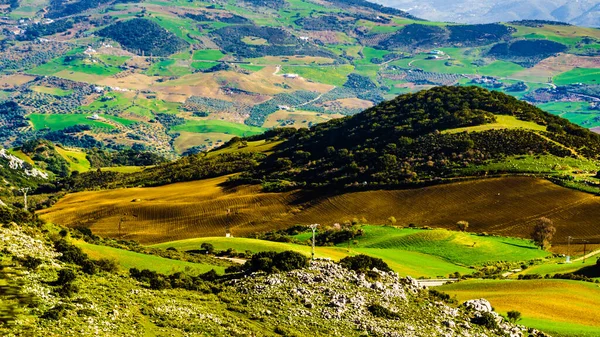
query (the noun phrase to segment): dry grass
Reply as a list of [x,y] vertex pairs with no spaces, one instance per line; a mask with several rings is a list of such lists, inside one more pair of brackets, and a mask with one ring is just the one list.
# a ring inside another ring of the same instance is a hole
[[600,68],[600,57],[587,57],[568,54],[560,54],[557,56],[549,57],[532,67],[517,73],[511,76],[513,78],[528,80],[537,80],[545,83],[549,77],[553,77],[565,72],[569,71],[578,67],[583,68]]
[[3,88],[11,88],[22,85],[28,82],[32,81],[37,77],[23,74],[14,74],[12,75],[6,75],[0,76],[0,87]]
[[269,115],[263,125],[264,128],[279,127],[293,127],[298,128],[305,127],[309,127],[309,123],[321,123],[336,118],[340,118],[344,115],[336,114],[328,114],[305,111],[291,111],[281,110]]
[[[198,237],[223,235],[228,225],[236,236],[299,224],[320,223],[325,224],[363,217],[373,224],[384,224],[390,216],[396,217],[399,225],[411,224],[454,229],[458,220],[470,221],[470,231],[528,238],[534,220],[542,216],[552,218],[557,229],[554,248],[558,251],[566,250],[566,236],[594,239],[600,239],[597,225],[600,218],[600,198],[581,192],[557,186],[545,180],[523,177],[500,178],[470,181],[410,190],[384,190],[347,193],[342,195],[325,195],[321,193],[292,192],[282,193],[260,193],[260,186],[245,186],[229,190],[218,185],[228,178],[222,177],[212,179],[153,188],[137,188],[76,193],[68,195],[51,208],[39,212],[48,221],[69,226],[87,226],[99,235],[118,236],[119,219],[124,216],[126,221],[122,224],[122,233],[125,237],[145,243],[153,243]],[[583,249],[572,245],[572,250]]]

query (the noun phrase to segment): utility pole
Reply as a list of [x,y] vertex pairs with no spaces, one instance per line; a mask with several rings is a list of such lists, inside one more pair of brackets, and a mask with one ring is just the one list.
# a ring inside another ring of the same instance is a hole
[[568,236],[568,251],[566,259],[566,263],[571,263],[570,256],[570,245],[572,238],[571,236]]
[[320,224],[312,224],[309,226],[312,230],[312,259],[314,262],[315,254],[315,236],[316,230],[319,225]]
[[24,210],[27,211],[28,211],[28,205],[27,194],[30,190],[29,186],[24,188],[20,188],[19,191],[21,191],[23,193],[24,199]]

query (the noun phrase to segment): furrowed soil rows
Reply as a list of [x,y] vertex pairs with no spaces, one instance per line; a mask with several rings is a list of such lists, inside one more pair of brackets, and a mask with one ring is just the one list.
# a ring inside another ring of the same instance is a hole
[[[364,217],[372,224],[386,224],[390,216],[395,216],[398,226],[416,225],[455,229],[455,223],[460,220],[468,220],[470,232],[529,238],[534,219],[544,216],[554,221],[557,231],[554,241],[554,251],[565,251],[568,236],[596,241],[600,240],[600,198],[589,194],[561,187],[545,180],[525,177],[513,177],[476,180],[408,190],[379,190],[330,195],[314,192],[261,193],[259,186],[242,186],[231,189],[221,186],[227,177],[206,180],[149,188],[137,188],[76,193],[68,195],[51,208],[39,212],[45,220],[68,226],[87,226],[99,235],[134,239],[144,243],[155,243],[196,237],[223,236],[228,227],[235,236],[243,236],[262,231],[288,227],[297,224],[321,223],[326,224]],[[582,250],[577,244],[571,249]]]

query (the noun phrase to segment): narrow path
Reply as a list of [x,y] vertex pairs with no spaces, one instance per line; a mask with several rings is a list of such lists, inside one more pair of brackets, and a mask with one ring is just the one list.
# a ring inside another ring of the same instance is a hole
[[321,93],[320,95],[313,99],[304,103],[294,106],[292,107],[295,108],[296,108],[304,106],[314,102],[317,101],[322,98],[323,95],[330,92],[336,88],[338,87],[334,86],[332,89],[325,93]]
[[222,257],[216,257],[219,259],[230,261],[239,264],[245,264],[247,260],[243,259],[236,258]]
[[455,282],[459,280],[455,278],[452,279],[418,279],[416,280],[421,287],[427,287],[425,288],[441,286],[445,284]]
[[600,254],[600,250],[596,250],[584,256],[580,257],[576,259],[570,260],[573,262],[582,261],[583,259],[587,259],[596,255]]

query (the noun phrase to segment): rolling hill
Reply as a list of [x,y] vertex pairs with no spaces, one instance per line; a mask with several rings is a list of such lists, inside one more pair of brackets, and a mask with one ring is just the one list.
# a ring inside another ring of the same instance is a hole
[[364,217],[374,224],[384,224],[390,216],[397,217],[402,225],[454,228],[456,221],[466,220],[471,223],[470,231],[521,237],[529,237],[531,222],[542,216],[552,219],[558,229],[555,241],[555,251],[563,251],[568,236],[600,240],[595,229],[597,202],[598,186],[596,175],[600,136],[507,95],[473,87],[447,87],[401,96],[351,117],[331,121],[304,131],[288,129],[270,131],[262,135],[236,140],[209,154],[192,156],[135,173],[97,172],[82,173],[62,183],[73,191],[102,188],[113,188],[105,191],[86,191],[69,194],[52,207],[39,212],[45,220],[69,226],[84,226],[103,236],[123,236],[147,243],[152,243],[206,236],[221,236],[228,229],[240,236],[314,222],[331,223]]
[[170,158],[217,148],[236,136],[249,136],[274,127],[306,128],[328,120],[354,114],[398,95],[440,85],[476,85],[506,93],[535,104],[588,128],[600,126],[595,114],[600,99],[595,69],[600,66],[600,30],[562,25],[556,22],[534,21],[470,25],[424,21],[406,12],[362,0],[344,1],[333,0],[213,1],[155,1],[79,0],[66,3],[55,1],[48,3],[15,1],[0,24],[0,100],[12,103],[0,108],[0,141],[8,148],[30,139],[44,138],[67,147],[145,150]]

